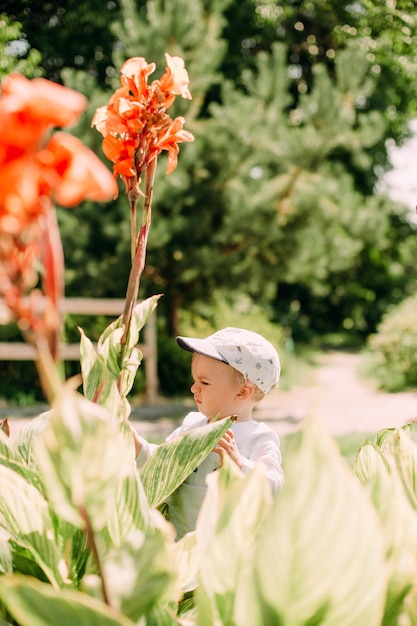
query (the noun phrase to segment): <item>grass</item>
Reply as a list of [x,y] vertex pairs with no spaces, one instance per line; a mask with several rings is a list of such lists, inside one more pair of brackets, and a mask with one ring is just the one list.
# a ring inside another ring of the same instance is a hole
[[368,440],[374,441],[376,434],[375,432],[355,432],[342,435],[335,438],[341,453],[351,467],[352,467],[358,452],[362,445]]
[[[367,440],[374,440],[377,432],[352,432],[336,437],[335,440],[340,450],[341,454],[346,460],[350,467],[352,467],[359,450]],[[292,438],[298,433],[291,433],[281,437],[281,450],[283,458],[291,454],[291,444]]]

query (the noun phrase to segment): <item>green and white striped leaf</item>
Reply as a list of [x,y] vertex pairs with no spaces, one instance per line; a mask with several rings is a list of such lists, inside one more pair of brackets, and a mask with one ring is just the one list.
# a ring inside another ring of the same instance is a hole
[[149,506],[143,486],[136,468],[133,466],[131,472],[120,481],[113,507],[106,528],[112,540],[112,545],[117,546],[121,545],[124,537],[139,530],[144,531],[154,527],[153,513]]
[[200,561],[201,561],[200,552],[197,542],[196,530],[187,533],[178,541],[173,546],[173,552],[175,560],[177,564],[178,576],[178,585],[182,592],[185,593],[196,589],[199,581]]
[[408,621],[403,621],[409,626],[417,626],[417,583],[415,583],[410,593],[409,601],[408,605],[408,609],[406,613]]
[[[390,442],[394,438],[396,438],[398,428],[387,428],[379,431],[375,438],[375,442],[377,446],[383,450],[385,445]],[[414,423],[410,422],[401,427],[404,432],[411,436]]]
[[175,604],[179,596],[176,566],[169,543],[174,543],[173,533],[169,524],[161,518],[161,528],[155,528],[150,532],[145,532],[138,531],[125,538],[121,546],[113,549],[106,556],[104,563],[104,576],[111,598],[111,604],[119,608],[121,612],[135,622],[158,606],[168,607],[171,603]]
[[366,442],[360,449],[353,465],[353,471],[364,484],[381,473],[387,474],[391,471],[389,462],[377,445],[371,442]]
[[246,475],[242,474],[227,456],[221,469],[207,477],[208,490],[199,514],[196,527],[197,543],[201,556],[200,573],[200,584],[197,591],[198,609],[198,626],[208,626],[212,624],[234,624],[256,626],[259,617],[256,598],[252,577],[256,551],[260,534],[272,503],[271,486],[262,467],[258,465]]
[[44,491],[43,485],[40,474],[35,470],[28,467],[25,463],[7,459],[0,457],[0,465],[7,467],[14,471],[24,478],[26,482],[33,485],[39,492],[43,493]]
[[47,502],[42,495],[36,488],[29,484],[18,474],[7,467],[0,465],[0,513],[3,521],[2,525],[16,543],[26,549],[51,583],[57,587],[65,585],[68,573],[56,543],[56,539],[53,522]]
[[414,581],[417,580],[417,513],[412,507],[406,495],[395,467],[392,473],[381,472],[370,479],[368,488],[381,522],[385,538],[386,550],[386,559],[389,570],[389,577],[383,624],[400,624],[400,617],[405,610],[408,602],[407,598]]
[[22,460],[16,448],[13,444],[11,439],[6,434],[3,430],[0,429],[0,458],[10,459],[18,461]]
[[123,358],[123,363],[120,363],[121,357],[121,340],[123,333],[123,316],[120,316],[105,329],[99,338],[96,351],[92,343],[86,336],[82,329],[79,329],[81,334],[81,367],[84,391],[85,396],[105,407],[112,415],[127,419],[130,413],[130,406],[126,399],[127,395],[132,387],[143,356],[141,352],[136,346],[139,340],[140,331],[157,305],[160,296],[156,295],[136,305],[134,309]]
[[13,445],[17,450],[22,460],[30,467],[36,470],[37,468],[34,456],[34,442],[40,437],[48,423],[52,411],[47,411],[33,418],[17,431],[13,438]]
[[323,424],[317,419],[311,419],[298,435],[284,465],[285,481],[283,490],[278,493],[261,534],[256,555],[254,580],[259,598],[258,605],[261,610],[261,623],[275,623],[284,626],[303,626],[310,624],[329,626],[380,626],[384,607],[388,573],[385,558],[386,548],[380,522],[367,492],[351,471]]
[[156,507],[163,503],[166,498],[184,481],[205,458],[233,423],[233,418],[226,418],[189,431],[177,437],[158,446],[150,458],[140,470],[140,474],[147,498],[150,505]]
[[[140,332],[157,305],[160,295],[155,295],[137,304],[134,308],[126,345],[126,355],[128,359],[132,349],[138,344]],[[113,351],[120,355],[120,339],[122,328],[123,316],[121,315],[106,328],[101,335],[98,342],[98,352],[106,358],[110,358],[111,362],[109,368],[117,378],[121,368],[116,366],[114,358],[111,354]]]
[[111,415],[117,416],[121,400],[120,394],[117,387],[117,378],[110,372],[102,355],[97,354],[93,345],[82,329],[80,329],[81,336],[80,345],[80,352],[81,356],[80,360],[83,383],[83,389],[85,397],[106,407]]
[[124,436],[117,422],[110,417],[103,407],[89,401],[66,385],[62,389],[48,424],[43,433],[36,443],[36,458],[48,496],[57,513],[70,523],[81,528],[85,527],[87,514],[94,529],[99,530],[106,525],[115,499],[120,480],[128,474],[134,461],[132,448],[127,449]]
[[49,585],[28,577],[8,576],[0,576],[0,601],[20,626],[49,626],[57,624],[64,626],[135,626],[135,624],[116,609],[112,609],[102,602],[78,591],[66,590],[56,590]]
[[417,511],[417,445],[410,437],[409,433],[402,429],[397,429],[395,436],[385,446],[386,454],[391,455],[394,459],[406,493],[413,508]]
[[10,545],[9,540],[11,536],[4,528],[0,527],[0,574],[12,573],[12,554]]

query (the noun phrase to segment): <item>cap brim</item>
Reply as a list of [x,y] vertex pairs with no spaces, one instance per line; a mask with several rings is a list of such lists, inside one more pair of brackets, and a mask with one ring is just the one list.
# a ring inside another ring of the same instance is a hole
[[221,355],[208,339],[193,338],[189,338],[178,336],[176,340],[179,347],[189,352],[195,352],[202,355],[227,363],[227,362]]

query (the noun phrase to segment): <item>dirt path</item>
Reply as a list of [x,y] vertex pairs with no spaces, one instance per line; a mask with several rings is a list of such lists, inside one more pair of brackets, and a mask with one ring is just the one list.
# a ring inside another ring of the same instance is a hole
[[417,392],[404,392],[393,394],[376,390],[359,376],[360,356],[346,353],[333,352],[322,355],[319,361],[319,366],[315,372],[314,385],[303,387],[296,387],[287,392],[278,390],[263,400],[257,412],[257,419],[267,421],[280,435],[300,427],[304,418],[311,416],[323,419],[332,434],[338,435],[350,432],[374,432],[382,428],[401,426],[409,421],[417,419]]

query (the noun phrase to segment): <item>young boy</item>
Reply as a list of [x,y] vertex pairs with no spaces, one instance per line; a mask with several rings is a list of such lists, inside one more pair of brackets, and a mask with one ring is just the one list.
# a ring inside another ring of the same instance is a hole
[[[219,415],[223,417],[235,415],[237,419],[210,454],[168,499],[170,519],[177,531],[177,540],[195,527],[196,521],[207,487],[205,479],[208,473],[218,469],[226,453],[244,474],[257,463],[262,463],[274,491],[283,485],[279,437],[266,424],[254,421],[253,412],[255,404],[271,391],[278,382],[280,374],[280,362],[277,352],[270,342],[257,333],[237,328],[225,328],[204,339],[177,337],[177,343],[183,349],[193,353],[192,368],[193,383],[191,390],[199,412],[191,412],[185,418],[181,426],[168,436],[167,441],[194,428],[205,425]],[[137,434],[135,438],[138,468],[142,466],[156,448]]]

